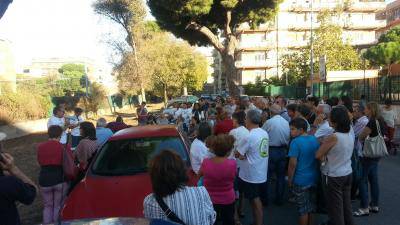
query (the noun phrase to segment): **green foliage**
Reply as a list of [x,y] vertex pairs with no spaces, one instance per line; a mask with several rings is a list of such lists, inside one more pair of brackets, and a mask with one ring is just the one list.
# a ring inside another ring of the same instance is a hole
[[318,61],[320,56],[326,55],[327,60],[326,67],[328,71],[347,70],[352,70],[361,69],[361,60],[357,52],[349,43],[343,42],[343,30],[340,26],[333,23],[332,20],[332,14],[328,14],[325,10],[318,15],[318,21],[322,24],[315,30],[314,51],[314,59],[316,66],[314,72],[318,72]]
[[224,31],[227,28],[226,13],[231,12],[231,19],[230,28],[234,28],[247,21],[253,28],[260,24],[266,22],[272,18],[276,7],[281,1],[265,0],[239,1],[237,0],[189,0],[185,1],[179,0],[148,0],[148,4],[151,10],[152,14],[156,19],[161,28],[171,32],[177,37],[185,39],[191,44],[206,45],[212,44],[209,38],[200,32],[193,29],[187,29],[192,22],[208,28],[214,35],[218,35],[218,30]]
[[28,89],[26,90],[21,90],[15,93],[11,92],[5,93],[0,96],[0,124],[6,124],[18,121],[39,119],[46,118],[50,109],[52,105],[49,97],[45,97],[32,91]]
[[381,36],[377,45],[370,47],[364,54],[365,59],[369,60],[373,65],[380,66],[388,66],[387,74],[390,75],[391,69],[392,64],[400,62],[400,28],[396,27]]
[[305,86],[306,80],[310,73],[310,55],[308,49],[304,48],[296,52],[286,54],[281,57],[281,63],[283,71],[282,77],[280,83],[285,80],[284,84],[286,85],[286,75],[288,78],[288,85],[296,85]]
[[262,81],[260,77],[256,77],[256,79],[254,83],[249,83],[243,86],[247,95],[254,96],[262,96],[266,95],[266,93],[265,91],[267,83],[264,81]]
[[101,108],[106,106],[106,102],[107,100],[106,96],[106,92],[103,87],[99,84],[95,82],[91,84],[90,89],[91,90],[89,96],[87,97],[82,98],[83,102],[82,104],[87,112],[92,112],[97,115],[97,111]]
[[54,96],[61,96],[66,94],[70,94],[74,93],[83,92],[85,87],[85,66],[80,64],[64,64],[59,70],[59,72],[63,75],[60,77],[56,76],[58,75],[53,75],[52,80],[57,84],[55,84],[58,88],[54,91],[56,92],[50,93]]
[[400,60],[400,42],[383,42],[371,47],[365,52],[364,57],[369,60],[372,64],[381,66],[388,65],[399,62]]
[[386,33],[380,36],[378,40],[378,43],[389,42],[400,42],[400,27],[394,27]]

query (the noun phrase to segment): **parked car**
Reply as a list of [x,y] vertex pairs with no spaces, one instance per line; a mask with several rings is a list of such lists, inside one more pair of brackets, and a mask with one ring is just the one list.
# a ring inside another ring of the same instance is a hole
[[162,151],[166,149],[171,149],[181,156],[187,165],[189,180],[188,184],[193,186],[197,183],[197,179],[190,166],[189,149],[182,136],[175,126],[171,125],[152,125],[146,126],[133,127],[122,130],[113,135],[99,151],[93,160],[87,172],[85,177],[74,189],[67,199],[61,213],[61,219],[66,220],[92,218],[117,217],[143,217],[143,200],[152,190],[150,178],[147,172],[149,160]]
[[187,102],[193,103],[192,104],[197,102],[199,98],[197,96],[191,95],[185,95],[187,96],[182,96],[174,98],[168,101],[168,105],[171,105],[176,102],[180,103]]
[[78,220],[64,221],[60,224],[63,225],[99,225],[97,224],[106,225],[177,225],[176,223],[160,220],[150,220],[142,218],[102,218],[100,219],[86,219]]

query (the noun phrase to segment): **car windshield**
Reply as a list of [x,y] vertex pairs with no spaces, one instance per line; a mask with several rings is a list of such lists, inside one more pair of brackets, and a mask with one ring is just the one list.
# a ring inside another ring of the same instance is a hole
[[97,175],[109,176],[128,175],[132,175],[138,173],[146,172],[148,167],[148,161],[164,149],[171,149],[181,156],[188,166],[190,163],[183,143],[179,137],[148,137],[146,138],[108,141],[102,148],[92,167],[92,172]]

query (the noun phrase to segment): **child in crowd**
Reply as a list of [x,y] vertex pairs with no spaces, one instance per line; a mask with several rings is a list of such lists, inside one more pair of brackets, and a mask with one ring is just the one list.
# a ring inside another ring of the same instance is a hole
[[216,155],[213,157],[204,159],[202,163],[198,176],[203,176],[203,183],[211,198],[214,208],[217,213],[217,219],[221,220],[223,225],[230,225],[235,224],[234,218],[235,206],[235,202],[234,181],[237,171],[235,159],[228,159],[235,140],[233,136],[225,134],[221,134],[207,140],[210,150]]
[[299,218],[299,225],[308,225],[312,224],[312,217],[311,213],[315,212],[316,209],[315,194],[313,190],[317,180],[317,162],[315,158],[315,154],[319,148],[319,141],[313,136],[307,134],[307,121],[302,118],[295,118],[290,123],[291,136],[293,139],[291,142],[288,156],[290,156],[288,174],[288,179],[289,187],[291,187],[298,208]]

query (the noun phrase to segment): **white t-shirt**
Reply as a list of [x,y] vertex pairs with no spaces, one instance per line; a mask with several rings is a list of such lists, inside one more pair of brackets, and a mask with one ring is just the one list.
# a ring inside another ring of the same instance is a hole
[[326,120],[321,124],[319,125],[317,130],[316,131],[314,135],[317,139],[322,139],[333,134],[334,133],[334,129],[331,127],[330,126],[328,121]]
[[[72,125],[77,125],[83,122],[84,122],[84,120],[82,116],[77,117],[77,116],[74,115],[69,118],[71,126]],[[71,131],[71,135],[74,136],[80,136],[80,126],[78,126],[74,128]]]
[[48,129],[50,126],[55,125],[60,126],[63,130],[63,132],[61,136],[60,143],[62,144],[66,144],[67,142],[67,135],[65,129],[64,131],[65,125],[65,118],[60,118],[53,115],[48,121],[47,125]]
[[[229,135],[231,135],[235,138],[234,147],[231,154],[230,158],[234,158],[233,156],[234,150],[239,151],[239,149],[242,149],[244,151],[247,146],[247,140],[250,133],[249,132],[244,126],[241,126],[231,130],[229,133]],[[238,159],[237,162],[237,167],[240,168],[240,165],[242,161]]]
[[269,142],[269,138],[268,133],[264,130],[260,128],[256,128],[251,130],[247,139],[247,147],[242,149],[238,149],[238,152],[242,155],[246,157],[246,159],[242,161],[239,173],[239,177],[244,181],[250,183],[263,183],[267,181],[268,159]]
[[209,158],[212,157],[212,154],[206,146],[205,143],[200,140],[196,138],[192,143],[190,149],[190,156],[192,168],[197,175],[201,167],[202,162],[205,158]]
[[382,116],[387,126],[393,128],[395,127],[395,121],[397,118],[395,117],[397,117],[396,113],[394,109],[389,110],[389,111],[383,108],[381,111]]

